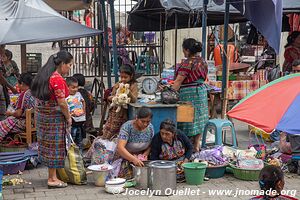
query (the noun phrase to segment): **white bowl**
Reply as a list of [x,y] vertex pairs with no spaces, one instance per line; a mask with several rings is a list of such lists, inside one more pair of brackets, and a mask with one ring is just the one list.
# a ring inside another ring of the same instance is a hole
[[125,191],[125,185],[126,179],[120,178],[114,178],[116,179],[112,179],[108,181],[106,181],[105,187],[105,191],[112,194],[119,194]]

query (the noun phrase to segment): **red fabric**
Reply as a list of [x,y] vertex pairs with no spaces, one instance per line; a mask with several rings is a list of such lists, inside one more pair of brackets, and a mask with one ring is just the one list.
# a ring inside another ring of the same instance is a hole
[[283,69],[284,73],[286,71],[292,71],[292,66],[293,62],[300,59],[300,49],[292,46],[290,46],[286,48],[284,54],[285,60],[283,65]]
[[91,18],[88,14],[85,18],[85,20],[86,26],[91,28],[92,26],[91,22]]
[[208,67],[206,61],[205,63],[204,59],[199,56],[196,56],[196,57],[188,59],[183,59],[177,71],[176,72],[176,76],[180,75],[185,77],[185,79],[183,82],[183,84],[187,84],[195,82],[200,79],[206,80],[208,71]]
[[299,83],[300,81],[300,75],[274,84],[249,97],[241,103],[236,106],[231,110],[227,114],[228,116],[242,121],[252,125],[263,130],[268,133],[272,132],[275,128],[280,120],[296,97],[300,91]]
[[51,93],[50,99],[52,100],[56,100],[61,98],[65,98],[69,96],[69,90],[67,86],[66,82],[62,76],[57,72],[54,72],[50,78],[49,83],[49,85]]
[[19,96],[18,99],[16,107],[16,109],[22,109],[22,104],[25,92],[24,90]]
[[292,13],[294,14],[289,14],[289,24],[291,29],[290,32],[296,31],[300,31],[300,14]]

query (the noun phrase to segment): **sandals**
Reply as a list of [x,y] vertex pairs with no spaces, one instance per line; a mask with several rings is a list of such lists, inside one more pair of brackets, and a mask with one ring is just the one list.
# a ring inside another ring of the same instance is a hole
[[69,185],[67,183],[61,182],[62,183],[54,184],[49,184],[48,182],[48,189],[63,188],[65,188]]

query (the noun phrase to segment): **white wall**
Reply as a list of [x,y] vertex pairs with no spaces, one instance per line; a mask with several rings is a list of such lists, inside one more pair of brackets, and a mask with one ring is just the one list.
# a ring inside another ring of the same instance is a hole
[[[178,30],[177,37],[177,63],[180,62],[183,57],[182,48],[181,46],[184,39],[187,38],[193,38],[199,41],[202,41],[202,28],[190,28],[188,29],[182,29]],[[165,63],[166,67],[171,67],[173,64],[174,66],[175,54],[175,30],[170,30],[165,32]]]

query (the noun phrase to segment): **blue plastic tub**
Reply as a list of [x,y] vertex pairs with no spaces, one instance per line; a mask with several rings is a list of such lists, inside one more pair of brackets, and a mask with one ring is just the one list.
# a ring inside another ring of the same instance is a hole
[[9,175],[14,174],[18,174],[20,170],[21,172],[24,171],[28,158],[24,158],[22,159],[17,161],[9,162],[0,162],[0,170],[2,170],[4,175],[11,174]]
[[226,167],[229,165],[225,164],[227,165],[215,166],[211,166],[207,167],[206,172],[206,177],[211,178],[220,178],[224,176],[226,169]]
[[0,199],[1,200],[2,196],[2,182],[3,176],[3,172],[4,171],[0,170],[0,196],[1,194]]

